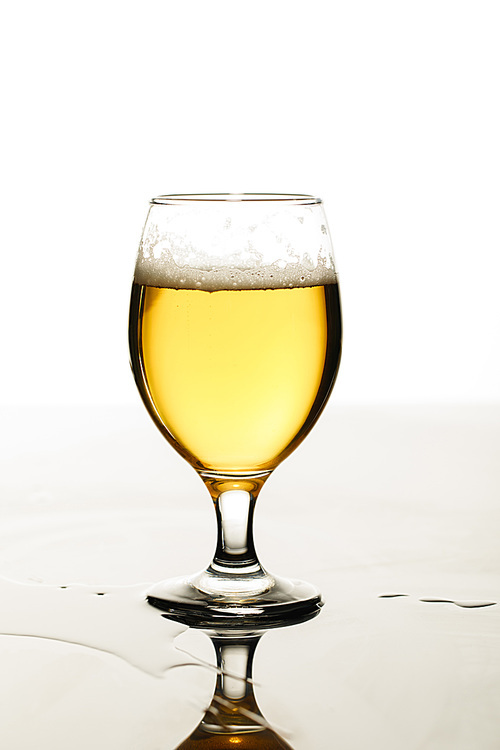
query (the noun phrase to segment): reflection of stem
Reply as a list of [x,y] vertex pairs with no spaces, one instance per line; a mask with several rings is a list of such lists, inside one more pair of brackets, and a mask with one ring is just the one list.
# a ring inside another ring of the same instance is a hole
[[272,730],[260,711],[253,692],[252,670],[255,651],[262,634],[254,634],[238,637],[210,636],[217,655],[218,677],[212,701],[201,722],[189,738],[180,745],[176,750],[193,750],[202,746],[208,750],[221,750],[232,747],[236,744],[241,748],[260,750],[291,750],[290,746]]
[[241,708],[262,720],[258,721],[252,720],[250,725],[261,727],[264,720],[261,716],[254,697],[253,687],[249,681],[251,677],[255,650],[261,636],[257,635],[244,638],[221,638],[216,636],[212,636],[212,642],[216,651],[219,672],[212,706],[216,707],[219,726],[227,727],[228,732],[243,726],[248,728],[249,718],[242,713]]
[[[258,714],[245,708],[240,705],[239,711],[242,715],[252,720],[255,724],[264,728],[271,728],[268,723],[261,714]],[[214,712],[221,713],[215,709],[213,703],[219,704],[227,708],[231,708],[232,704],[228,700],[224,699],[217,695],[214,695],[213,702],[207,711],[210,710]]]

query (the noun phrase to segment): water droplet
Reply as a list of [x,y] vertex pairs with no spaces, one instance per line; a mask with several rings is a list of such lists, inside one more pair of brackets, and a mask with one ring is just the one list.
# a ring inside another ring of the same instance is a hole
[[437,598],[423,598],[419,601],[427,603],[448,603],[463,608],[479,608],[491,606],[496,605],[496,602],[492,601],[474,600],[456,600]]
[[[479,608],[492,606],[497,604],[497,602],[488,600],[455,600],[443,598],[431,597],[420,598],[420,602],[429,603],[444,603],[451,604],[463,608]],[[385,593],[387,594],[382,594],[377,598],[390,598],[405,597],[409,596],[408,594],[398,593]]]
[[388,598],[407,597],[408,595],[409,594],[400,593],[385,593],[387,594],[382,594],[377,598]]

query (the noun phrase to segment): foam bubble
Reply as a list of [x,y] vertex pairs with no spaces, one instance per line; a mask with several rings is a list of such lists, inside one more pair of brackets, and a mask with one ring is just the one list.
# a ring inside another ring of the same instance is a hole
[[140,251],[136,266],[134,279],[136,283],[155,287],[211,291],[226,290],[277,289],[282,288],[315,286],[336,283],[337,277],[334,268],[330,268],[322,257],[318,257],[316,264],[290,263],[275,262],[269,265],[258,265],[246,268],[233,265],[208,268],[191,267],[186,265],[181,266],[176,263],[170,251],[166,250],[157,257]]

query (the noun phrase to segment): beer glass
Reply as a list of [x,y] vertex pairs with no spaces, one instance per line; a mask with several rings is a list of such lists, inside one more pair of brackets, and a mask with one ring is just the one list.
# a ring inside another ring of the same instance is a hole
[[255,502],[265,481],[311,430],[327,401],[337,375],[341,351],[341,312],[338,280],[327,223],[320,198],[303,195],[243,194],[162,195],[152,200],[138,252],[131,297],[129,335],[132,370],[144,404],[163,436],[195,469],[207,487],[214,503],[218,526],[217,543],[213,562],[199,574],[160,582],[149,591],[148,600],[174,618],[191,625],[277,623],[321,607],[321,596],[314,586],[299,581],[280,578],[266,571],[257,558],[253,541],[252,524]]

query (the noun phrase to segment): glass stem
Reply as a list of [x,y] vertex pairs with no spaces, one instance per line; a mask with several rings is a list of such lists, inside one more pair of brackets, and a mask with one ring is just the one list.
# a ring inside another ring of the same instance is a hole
[[263,577],[268,576],[260,564],[256,554],[253,538],[253,516],[257,497],[270,472],[255,477],[240,479],[233,477],[224,477],[201,474],[213,498],[217,521],[217,545],[213,560],[207,572],[216,576],[240,576]]
[[214,569],[236,572],[236,569],[244,569],[248,572],[260,567],[256,554],[253,539],[253,517],[256,498],[250,493],[243,490],[232,490],[220,494],[215,503],[218,530],[217,537],[217,545],[212,565]]

